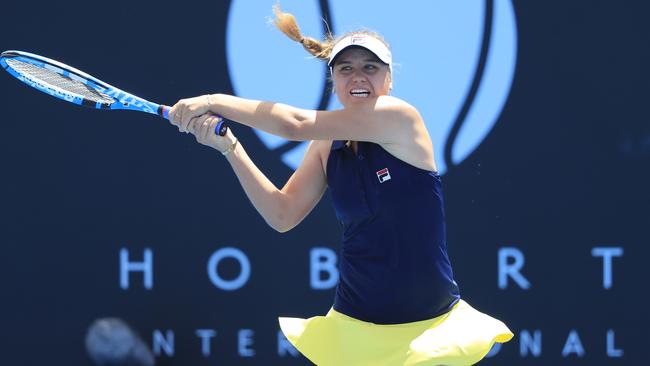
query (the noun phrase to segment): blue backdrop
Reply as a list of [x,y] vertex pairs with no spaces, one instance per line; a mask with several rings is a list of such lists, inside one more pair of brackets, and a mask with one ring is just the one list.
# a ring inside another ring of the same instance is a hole
[[[530,2],[503,0],[377,1],[285,0],[282,7],[296,14],[305,33],[318,36],[324,31],[323,17],[337,34],[363,25],[383,33],[393,47],[396,65],[394,94],[414,104],[425,117],[444,176],[449,252],[462,295],[477,308],[507,322],[516,336],[480,364],[490,365],[642,365],[650,361],[646,348],[650,343],[647,289],[650,215],[650,125],[646,116],[650,35],[647,19],[648,2],[591,0]],[[73,106],[27,88],[5,73],[0,74],[0,163],[3,171],[0,181],[0,363],[9,365],[88,364],[82,339],[94,318],[120,316],[136,328],[156,353],[158,365],[308,365],[279,334],[277,316],[307,317],[325,313],[332,303],[340,232],[328,195],[298,227],[283,235],[268,227],[250,204],[226,161],[215,151],[202,146],[158,117],[137,113],[96,111]],[[156,102],[172,104],[180,98],[218,92],[282,102],[310,108],[337,108],[328,88],[324,66],[266,23],[275,1],[161,2],[10,2],[2,5],[0,48],[29,51],[69,64],[116,86]],[[257,165],[280,188],[300,162],[305,143],[285,141],[231,122],[232,129]]]

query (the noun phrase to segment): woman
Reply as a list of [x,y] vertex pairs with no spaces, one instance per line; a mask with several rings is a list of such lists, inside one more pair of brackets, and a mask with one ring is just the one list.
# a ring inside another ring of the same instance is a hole
[[[471,365],[483,358],[494,343],[509,341],[513,335],[503,323],[475,310],[461,298],[446,251],[443,204],[440,177],[435,164],[431,140],[421,117],[415,108],[402,100],[389,96],[392,85],[392,62],[390,50],[380,35],[366,31],[353,32],[335,40],[329,39],[323,42],[303,36],[291,14],[283,13],[276,7],[275,25],[313,55],[328,61],[336,95],[343,106],[342,110],[328,111],[305,110],[282,104],[254,101],[223,94],[209,95],[179,101],[170,111],[170,119],[181,131],[193,133],[199,142],[221,151],[229,161],[248,197],[269,225],[281,232],[288,231],[299,223],[319,201],[326,188],[330,188],[337,216],[343,227],[343,240],[339,265],[340,277],[333,306],[326,316],[318,316],[308,319],[280,318],[281,328],[291,343],[316,365]],[[302,163],[280,191],[259,171],[230,131],[222,138],[212,132],[219,120],[213,114],[292,140],[311,140]]]

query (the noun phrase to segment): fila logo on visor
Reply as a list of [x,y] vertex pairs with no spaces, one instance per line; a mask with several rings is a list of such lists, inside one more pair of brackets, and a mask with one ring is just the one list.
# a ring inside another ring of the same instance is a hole
[[383,183],[391,179],[391,177],[388,168],[384,168],[384,169],[377,171],[376,173],[380,183]]
[[365,40],[365,36],[353,36],[351,39],[351,43],[354,44],[364,44],[366,39]]

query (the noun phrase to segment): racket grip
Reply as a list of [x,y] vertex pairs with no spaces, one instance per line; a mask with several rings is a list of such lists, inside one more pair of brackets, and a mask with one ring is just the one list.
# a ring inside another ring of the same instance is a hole
[[[220,120],[216,127],[215,128],[215,134],[219,135],[220,136],[225,136],[227,132],[228,127],[226,123],[224,121],[222,117],[217,115],[220,119]],[[158,114],[162,117],[169,120],[169,112],[171,109],[171,107],[163,105],[160,105],[158,109]]]

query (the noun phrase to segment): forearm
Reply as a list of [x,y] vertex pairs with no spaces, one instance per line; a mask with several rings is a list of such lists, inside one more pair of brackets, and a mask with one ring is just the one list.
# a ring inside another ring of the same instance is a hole
[[234,151],[225,156],[230,164],[246,194],[253,205],[267,223],[270,226],[276,230],[282,232],[286,231],[286,211],[284,194],[261,172],[248,156],[242,145],[238,143]]
[[225,94],[213,94],[208,97],[210,101],[210,110],[214,113],[219,115],[225,118],[284,138],[291,139],[295,134],[296,129],[299,127],[301,120],[306,119],[309,112],[315,113],[315,111],[305,111],[285,104],[277,103],[265,102],[247,99]]

